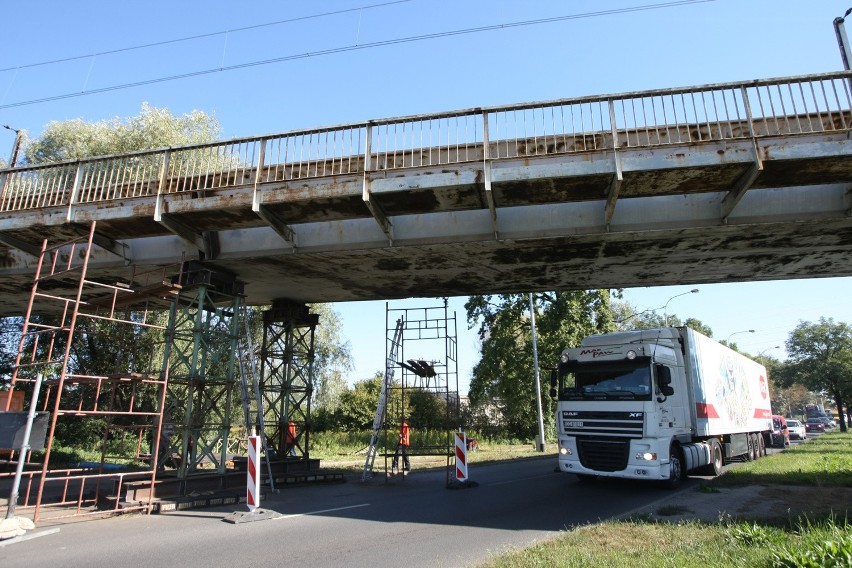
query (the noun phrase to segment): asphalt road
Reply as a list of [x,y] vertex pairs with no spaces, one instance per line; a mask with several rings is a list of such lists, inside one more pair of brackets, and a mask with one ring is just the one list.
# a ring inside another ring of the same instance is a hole
[[[245,511],[245,505],[185,511],[158,515],[132,515],[62,525],[57,533],[46,534],[51,528],[38,528],[28,534],[29,539],[0,547],[0,564],[3,568],[45,566],[96,568],[110,566],[226,566],[373,567],[468,566],[513,547],[522,547],[576,525],[618,516],[670,496],[670,492],[652,484],[614,480],[580,483],[573,475],[555,472],[555,457],[550,457],[470,467],[470,478],[479,484],[474,488],[447,490],[444,471],[416,471],[407,477],[330,485],[290,487],[261,501],[261,508],[282,514],[279,518],[235,524],[222,520],[234,511]],[[700,483],[701,479],[690,479],[684,487]]]

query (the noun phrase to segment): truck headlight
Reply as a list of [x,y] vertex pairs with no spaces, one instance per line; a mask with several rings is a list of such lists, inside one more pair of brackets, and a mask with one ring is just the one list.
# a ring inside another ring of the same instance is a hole
[[636,460],[653,461],[657,461],[657,454],[653,452],[640,452],[636,454]]

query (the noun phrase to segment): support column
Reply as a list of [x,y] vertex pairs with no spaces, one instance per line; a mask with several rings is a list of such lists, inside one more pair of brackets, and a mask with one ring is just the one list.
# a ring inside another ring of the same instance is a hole
[[231,424],[232,404],[237,393],[236,356],[239,325],[239,305],[243,284],[230,275],[214,272],[196,263],[187,263],[180,277],[182,288],[181,294],[171,306],[164,357],[164,369],[168,370],[164,415],[164,420],[174,424],[174,431],[170,441],[170,451],[181,456],[177,477],[184,478],[195,472],[203,462],[207,472],[213,464],[216,473],[225,474]]
[[[264,333],[261,354],[260,389],[267,418],[267,435],[270,445],[276,448],[279,455],[285,457],[290,454],[291,445],[296,458],[303,459],[309,464],[309,440],[311,425],[311,404],[313,388],[313,372],[315,331],[319,318],[318,314],[311,314],[306,305],[283,299],[274,301],[272,308],[263,314]],[[295,423],[296,440],[289,440],[287,424],[291,421]]]

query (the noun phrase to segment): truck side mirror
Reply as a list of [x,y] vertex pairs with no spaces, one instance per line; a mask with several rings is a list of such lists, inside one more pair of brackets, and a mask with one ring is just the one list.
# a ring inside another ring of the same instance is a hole
[[674,390],[671,386],[671,372],[669,368],[663,365],[656,365],[657,373],[657,378],[660,391],[666,397],[670,396],[674,394]]

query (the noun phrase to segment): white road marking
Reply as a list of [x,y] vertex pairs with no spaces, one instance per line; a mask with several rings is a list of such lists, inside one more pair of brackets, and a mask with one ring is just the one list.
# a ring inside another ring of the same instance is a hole
[[314,515],[350,509],[363,507],[371,505],[368,503],[361,504],[348,506],[321,510],[302,513],[286,515],[283,515],[272,520],[277,520],[286,519],[304,516]]

